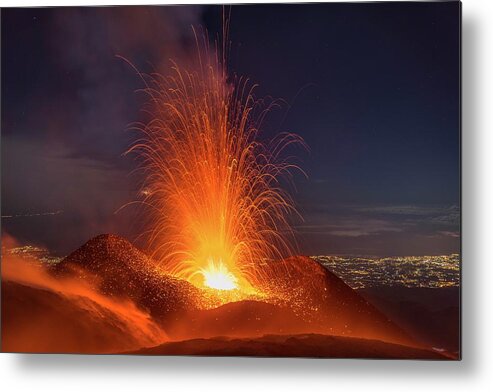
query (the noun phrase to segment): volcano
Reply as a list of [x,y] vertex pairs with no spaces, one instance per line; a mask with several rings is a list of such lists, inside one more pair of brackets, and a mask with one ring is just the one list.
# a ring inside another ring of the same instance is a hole
[[[54,332],[58,330],[49,318],[54,314],[62,316],[55,319],[62,323],[75,313],[80,320],[86,317],[98,331],[120,331],[122,336],[110,345],[103,345],[105,350],[97,350],[94,345],[90,346],[92,352],[130,352],[144,354],[249,355],[271,356],[284,355],[350,357],[435,358],[444,356],[428,349],[411,338],[379,310],[327,269],[308,257],[295,257],[270,263],[265,268],[271,278],[263,289],[269,295],[260,298],[248,299],[210,306],[211,294],[185,281],[163,273],[155,262],[125,239],[115,235],[105,234],[93,238],[49,270],[50,276],[59,281],[81,282],[103,298],[133,307],[148,318],[144,333],[139,329],[136,337],[124,338],[132,333],[118,317],[109,317],[109,313],[86,301],[75,301],[73,296],[60,295],[60,291],[48,292],[31,284],[28,288],[19,286],[23,282],[10,282],[2,288],[3,309],[10,309],[16,316],[4,315],[3,336],[15,335],[28,318],[32,324],[49,324]],[[94,330],[89,328],[73,328],[71,338],[86,341],[93,338]],[[21,305],[27,301],[36,303],[36,313]],[[72,344],[67,352],[81,352],[80,345]],[[10,351],[23,351],[24,347],[10,344]],[[204,307],[204,297],[209,305]]]
[[142,252],[125,239],[115,235],[107,234],[102,234],[90,240],[78,249],[70,254],[54,267],[53,274],[60,276],[76,276],[82,280],[92,282],[105,295],[118,298],[127,298],[131,300],[144,310],[148,311],[153,318],[163,321],[168,316],[191,309],[197,308],[197,299],[199,295],[199,290],[189,283],[161,273],[156,265]]
[[[84,280],[94,281],[104,295],[128,298],[161,322],[166,330],[177,338],[190,337],[210,337],[220,335],[232,335],[238,337],[286,332],[299,333],[313,332],[384,340],[404,344],[416,344],[407,335],[382,313],[334,274],[308,257],[295,257],[266,264],[267,274],[272,277],[265,289],[274,295],[262,301],[243,301],[226,304],[209,310],[202,309],[198,300],[201,296],[200,289],[185,281],[161,273],[152,260],[125,239],[114,235],[105,234],[92,239],[68,256],[55,267],[58,274],[74,274]],[[189,331],[195,331],[191,336]]]

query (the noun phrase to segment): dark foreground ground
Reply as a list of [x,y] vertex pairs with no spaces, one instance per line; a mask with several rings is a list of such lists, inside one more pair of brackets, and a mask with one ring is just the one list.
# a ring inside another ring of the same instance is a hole
[[268,335],[258,338],[250,338],[234,339],[223,337],[204,339],[195,339],[178,342],[170,342],[155,347],[143,349],[127,353],[127,354],[150,355],[189,355],[222,356],[288,357],[313,357],[385,359],[423,359],[436,360],[453,359],[441,353],[429,350],[415,348],[373,340],[312,334],[305,334],[301,335]]
[[439,348],[458,355],[460,348],[460,291],[458,287],[442,288],[417,288],[395,287],[382,287],[378,288],[359,289],[358,292],[382,311],[399,326],[405,330],[416,340],[431,347]]

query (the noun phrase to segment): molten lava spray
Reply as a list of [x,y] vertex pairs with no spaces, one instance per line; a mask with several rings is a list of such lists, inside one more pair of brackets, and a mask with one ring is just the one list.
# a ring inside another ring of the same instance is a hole
[[153,256],[167,272],[185,279],[198,286],[223,290],[238,289],[246,292],[257,291],[264,276],[262,266],[270,260],[291,255],[294,247],[294,240],[289,222],[290,216],[296,213],[292,199],[282,185],[296,167],[284,153],[288,145],[303,143],[299,136],[288,133],[280,134],[269,143],[262,143],[259,138],[259,129],[263,119],[272,106],[267,106],[253,97],[254,86],[246,79],[235,77],[230,81],[225,68],[225,49],[210,49],[205,35],[202,42],[197,38],[198,57],[196,66],[183,68],[174,63],[172,76],[151,75],[146,90],[150,97],[149,108],[153,120],[140,128],[144,135],[130,150],[138,153],[142,160],[146,178],[143,190],[144,202],[152,210],[151,239]]

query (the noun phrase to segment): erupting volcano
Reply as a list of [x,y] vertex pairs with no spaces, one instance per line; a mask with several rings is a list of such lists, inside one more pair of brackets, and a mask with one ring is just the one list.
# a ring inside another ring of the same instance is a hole
[[[375,27],[373,10],[368,21],[348,7],[336,12],[322,6],[239,6],[231,38],[240,50],[231,55],[229,18],[220,6],[96,8],[74,15],[65,9],[24,9],[11,13],[5,26],[5,91],[6,113],[2,155],[2,257],[1,318],[2,350],[11,352],[229,355],[449,359],[460,356],[460,264],[454,247],[460,244],[460,203],[449,205],[456,183],[444,188],[439,181],[453,178],[453,172],[442,171],[453,155],[447,144],[431,139],[430,129],[453,129],[438,118],[458,116],[429,116],[429,108],[452,101],[450,88],[435,96],[446,68],[437,55],[430,66],[406,66],[415,61],[415,47],[402,67],[393,65],[403,48]],[[439,53],[435,43],[446,35],[442,22],[439,35],[433,39],[438,10],[419,23],[409,22],[408,13],[402,13],[403,31],[395,21],[393,7],[378,19],[405,37],[415,26],[434,26],[419,45],[424,53]],[[433,78],[433,104],[405,91],[406,86],[420,86],[422,90]],[[396,115],[406,114],[408,133],[395,137],[395,127],[405,123]],[[269,92],[293,102],[291,113],[284,112],[285,100],[265,97]],[[368,36],[359,34],[347,22],[355,17]],[[418,76],[400,80],[399,69]],[[374,54],[369,65],[359,60],[370,52]],[[148,64],[154,64],[156,72],[143,73]],[[244,74],[259,79],[266,92]],[[436,160],[441,168],[429,169]],[[25,75],[37,76],[34,84]],[[35,100],[46,97],[46,106]]]
[[141,158],[146,178],[142,194],[146,196],[143,204],[149,207],[152,218],[150,232],[152,256],[166,272],[187,280],[197,286],[223,290],[238,290],[245,293],[258,292],[266,277],[262,266],[272,260],[292,256],[295,243],[289,220],[296,212],[291,195],[285,190],[293,170],[301,170],[286,153],[286,149],[293,144],[303,145],[302,139],[293,133],[282,133],[268,143],[262,142],[260,136],[263,118],[276,103],[268,105],[254,98],[254,86],[245,78],[228,75],[226,67],[226,47],[210,49],[205,34],[202,40],[196,37],[198,56],[193,67],[182,68],[175,63],[171,76],[152,75],[145,89],[150,98],[148,110],[152,118],[147,124],[138,126],[144,136],[129,149]]

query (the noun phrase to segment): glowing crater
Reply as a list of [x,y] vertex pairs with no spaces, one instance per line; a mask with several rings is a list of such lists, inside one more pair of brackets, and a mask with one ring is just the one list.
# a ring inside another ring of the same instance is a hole
[[226,266],[221,260],[217,263],[213,260],[209,260],[208,265],[206,269],[202,269],[201,272],[204,278],[204,285],[207,287],[219,290],[232,290],[238,288],[238,281],[236,277],[230,272]]

